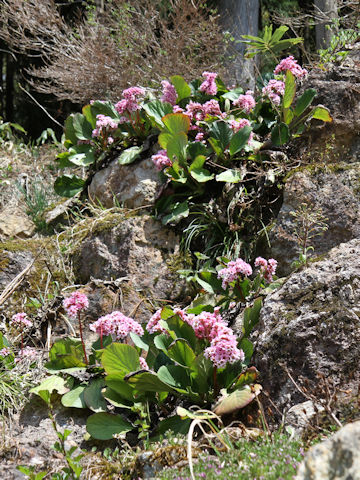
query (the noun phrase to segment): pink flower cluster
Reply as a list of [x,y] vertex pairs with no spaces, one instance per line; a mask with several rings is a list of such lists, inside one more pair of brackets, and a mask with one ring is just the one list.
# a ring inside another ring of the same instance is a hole
[[257,257],[255,260],[255,265],[256,267],[260,267],[260,270],[263,274],[264,278],[266,282],[271,283],[273,280],[273,275],[275,274],[278,262],[274,259],[270,258],[272,259],[267,260],[261,257]]
[[252,274],[252,269],[250,265],[240,258],[233,261],[228,262],[225,268],[221,269],[218,273],[218,278],[222,278],[222,286],[225,290],[229,284],[234,281],[238,279],[240,275],[247,277]]
[[[140,87],[131,87],[122,92],[123,99],[119,101],[119,102],[115,104],[115,108],[120,115],[124,114],[126,112],[131,113],[136,111],[140,109],[138,102],[139,101],[138,97],[145,95],[145,90]],[[126,122],[126,117],[124,117],[124,118]]]
[[63,302],[63,306],[67,314],[71,318],[76,319],[77,315],[83,310],[87,309],[89,305],[88,299],[86,295],[78,291],[74,291],[69,297],[65,298]]
[[[168,334],[167,330],[162,327],[159,323],[161,319],[161,315],[162,309],[158,309],[153,315],[147,324],[146,329],[147,329],[149,333],[154,333],[156,332]],[[174,314],[176,314],[185,322],[190,324],[191,325],[192,320],[194,317],[194,315],[189,315],[181,309],[179,308],[175,308],[174,310]]]
[[[229,123],[234,133],[237,133],[238,131],[246,126],[251,126],[250,120],[243,118],[236,120],[230,120]],[[253,132],[251,132],[249,137],[248,144],[250,144],[253,139],[254,135]]]
[[243,350],[239,349],[238,350],[236,337],[231,330],[231,328],[229,333],[225,332],[225,328],[223,333],[213,339],[211,343],[210,347],[206,348],[204,354],[207,357],[212,361],[214,365],[220,368],[225,367],[227,363],[234,363],[237,361],[244,361],[245,357]]
[[[226,118],[226,113],[221,112],[220,106],[217,100],[213,99],[208,101],[203,104],[196,102],[190,101],[186,108],[185,112],[181,109],[184,114],[188,116],[191,121],[203,121],[206,117],[206,115],[218,116],[222,118]],[[182,113],[178,111],[177,113]]]
[[0,356],[5,357],[12,354],[11,350],[7,347],[5,347],[0,350]]
[[156,167],[159,171],[168,166],[172,166],[172,162],[167,155],[167,151],[165,150],[161,150],[157,152],[158,153],[154,155],[153,154],[151,158]]
[[38,352],[35,348],[29,347],[27,346],[19,352],[17,357],[15,359],[15,363],[18,363],[27,359],[31,361],[36,359],[38,356]]
[[174,106],[176,103],[177,97],[177,93],[175,87],[169,81],[165,80],[161,82],[161,84],[163,88],[163,94],[160,101],[169,103]]
[[217,91],[217,86],[215,80],[217,76],[217,73],[212,72],[208,72],[204,71],[202,75],[205,79],[205,81],[200,85],[199,89],[200,91],[209,95],[216,95]]
[[253,96],[253,92],[249,90],[250,91],[247,91],[245,95],[241,95],[232,103],[236,106],[237,106],[242,109],[245,113],[249,114],[252,111],[256,104],[255,100]]
[[[109,131],[117,129],[118,125],[118,121],[111,118],[111,117],[101,114],[100,114],[96,116],[96,127],[92,132],[92,137],[98,137],[105,134],[108,135]],[[108,137],[108,143],[113,143],[113,139],[112,137]]]
[[133,332],[141,336],[144,334],[144,330],[138,322],[131,318],[124,315],[119,311],[115,311],[107,315],[101,317],[95,322],[89,325],[90,330],[95,332],[102,337],[104,336],[113,335],[117,339],[123,339],[132,332]]
[[285,83],[282,81],[272,79],[268,83],[262,90],[263,95],[268,96],[272,102],[276,105],[280,105],[281,100],[280,96],[284,95],[285,89]]
[[27,318],[27,314],[24,312],[23,312],[13,315],[11,322],[11,323],[18,327],[22,330],[24,328],[29,328],[33,325],[31,321]]
[[293,56],[290,56],[286,58],[281,60],[279,64],[275,67],[274,73],[277,74],[290,70],[293,75],[298,78],[301,78],[306,76],[308,72],[305,68],[304,70],[299,64],[298,66],[297,60],[295,60]]
[[148,370],[149,370],[149,367],[146,361],[143,357],[140,357],[139,360],[141,369]]

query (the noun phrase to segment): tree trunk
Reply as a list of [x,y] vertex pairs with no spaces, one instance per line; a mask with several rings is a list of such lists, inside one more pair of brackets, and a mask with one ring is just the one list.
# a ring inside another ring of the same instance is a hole
[[315,33],[316,31],[316,49],[327,49],[330,45],[331,39],[334,34],[335,28],[331,21],[332,20],[338,17],[337,10],[337,0],[314,0],[314,4],[316,24]]
[[255,70],[255,59],[245,60],[244,55],[246,48],[244,44],[240,43],[241,35],[258,35],[259,5],[259,0],[219,0],[219,11],[221,23],[223,27],[234,39],[231,46],[228,50],[228,54],[230,58],[227,63],[229,69],[226,81],[239,84],[247,88],[254,88],[256,75]]

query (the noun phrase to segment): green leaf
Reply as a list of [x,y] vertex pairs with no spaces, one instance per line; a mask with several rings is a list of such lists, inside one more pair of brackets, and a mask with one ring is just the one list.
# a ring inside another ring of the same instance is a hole
[[201,158],[205,157],[206,158],[208,151],[207,146],[200,142],[189,142],[187,148],[187,152],[191,159],[196,160],[197,157],[201,156]]
[[217,121],[212,124],[209,129],[210,136],[215,139],[219,141],[219,146],[223,152],[229,146],[231,139],[233,135],[233,131],[227,123],[223,121]]
[[200,183],[204,183],[207,182],[211,180],[216,176],[209,171],[209,170],[201,168],[195,168],[190,171],[190,176]]
[[79,177],[75,175],[64,175],[57,178],[54,184],[54,189],[57,194],[64,197],[73,197],[78,193],[82,191],[85,185],[85,181]]
[[196,279],[197,282],[209,293],[213,294],[217,294],[223,292],[221,280],[217,278],[216,274],[206,271],[202,271],[204,272],[200,272]]
[[78,140],[74,129],[73,123],[73,119],[74,115],[72,114],[65,120],[65,124],[64,131],[66,140],[68,140],[74,145],[76,145]]
[[158,423],[156,428],[151,437],[152,441],[155,441],[159,436],[164,435],[167,431],[171,431],[174,434],[180,434],[185,435],[187,434],[192,420],[188,418],[183,419],[178,415],[173,415],[173,416],[166,418]]
[[120,117],[119,116],[112,102],[108,101],[104,102],[105,101],[95,100],[91,105],[91,112],[93,117],[96,118],[97,115],[102,114],[110,117],[114,119],[118,119]]
[[173,107],[169,103],[163,102],[159,100],[155,100],[150,102],[143,105],[143,108],[148,116],[154,121],[156,125],[163,129],[164,124],[162,118],[168,114],[172,113]]
[[187,340],[190,346],[195,350],[197,343],[197,339],[194,331],[192,327],[188,323],[184,321],[177,315],[174,316],[170,318],[169,317],[166,321],[162,321],[165,325],[170,334],[173,334],[173,339],[177,338],[181,338]]
[[215,139],[216,138],[209,138],[208,141],[216,155],[220,157],[222,156],[223,151],[221,147],[220,146],[220,141]]
[[85,388],[84,393],[84,400],[88,408],[96,413],[101,412],[107,412],[107,405],[104,399],[102,394],[102,390],[105,386],[105,382],[103,378],[97,378],[92,380],[90,384]]
[[261,385],[256,384],[251,387],[247,385],[235,391],[229,395],[219,401],[213,410],[214,413],[220,416],[222,415],[229,414],[239,409],[243,408],[247,405],[259,394],[261,390]]
[[181,101],[183,99],[191,96],[191,88],[189,84],[185,81],[183,77],[178,75],[173,75],[175,76],[170,77],[170,81],[174,86],[176,90],[178,96],[177,99],[177,103]]
[[77,113],[73,115],[73,126],[75,133],[76,136],[78,140],[91,140],[92,138],[92,133],[93,129],[91,125],[87,120],[83,114]]
[[325,122],[332,122],[332,117],[331,117],[329,109],[325,108],[327,107],[320,106],[316,106],[318,107],[315,107],[312,113],[312,118],[321,120]]
[[244,320],[243,327],[244,337],[248,337],[253,329],[257,324],[259,320],[260,312],[262,305],[262,299],[260,298],[256,298],[253,305],[254,306],[245,308],[244,313]]
[[301,37],[296,37],[298,38],[287,39],[278,41],[275,45],[272,46],[272,50],[274,53],[278,53],[281,51],[288,49],[293,46],[295,45],[303,42],[303,38]]
[[104,349],[102,357],[102,364],[106,373],[109,374],[120,374],[124,376],[133,371],[139,370],[140,366],[139,360],[139,356],[136,349],[130,345],[118,343],[113,343]]
[[198,155],[195,159],[191,164],[189,168],[189,170],[190,172],[195,169],[201,169],[206,161],[206,156],[202,155]]
[[93,114],[92,110],[91,109],[91,105],[89,104],[87,105],[86,105],[82,108],[82,112],[87,121],[91,124],[92,128],[95,129],[96,125],[96,118]]
[[221,98],[226,99],[233,101],[237,99],[238,99],[241,94],[244,94],[244,92],[243,88],[239,87],[238,87],[222,95],[221,94]]
[[75,165],[69,161],[69,158],[70,154],[67,150],[67,152],[62,152],[59,154],[57,156],[55,160],[57,163],[58,168],[64,169],[63,168],[73,167]]
[[244,337],[241,341],[238,347],[243,351],[245,355],[245,359],[243,363],[247,364],[248,365],[249,364],[254,351],[254,347],[252,343],[248,338]]
[[195,360],[196,356],[194,352],[186,340],[182,339],[176,339],[168,348],[167,355],[178,364],[184,367],[190,368]]
[[124,376],[118,373],[116,374],[110,374],[105,377],[105,382],[108,387],[121,397],[122,401],[133,402],[134,400],[133,388],[124,380]]
[[168,348],[173,341],[173,339],[166,334],[158,334],[154,339],[154,343],[156,347],[157,348],[165,353],[167,353]]
[[189,208],[188,202],[186,201],[181,203],[176,203],[173,207],[171,213],[167,215],[162,219],[162,223],[166,225],[167,224],[174,224],[178,223],[181,219],[188,217],[189,213],[190,213]]
[[52,371],[66,369],[76,367],[85,367],[84,359],[84,355],[82,345],[80,340],[71,338],[65,338],[67,339],[60,340],[54,343],[50,350],[49,355],[49,362],[45,363],[45,368]]
[[220,182],[233,183],[238,183],[242,181],[243,179],[243,175],[241,171],[242,170],[233,169],[229,169],[224,171],[220,174],[216,175],[216,181]]
[[158,379],[168,386],[171,390],[175,389],[180,393],[187,393],[186,389],[190,384],[190,380],[184,368],[180,366],[174,365],[164,365],[159,368],[157,373]]
[[254,367],[250,367],[244,372],[240,374],[233,388],[237,389],[241,388],[245,385],[249,385],[254,384],[258,376],[258,372],[256,368]]
[[292,109],[284,109],[283,111],[284,123],[289,126],[294,117],[294,113],[293,113]]
[[283,98],[283,103],[282,101],[283,108],[289,108],[291,105],[295,97],[296,89],[296,84],[295,77],[290,70],[287,70],[286,74],[285,85],[285,90]]
[[130,336],[136,347],[137,347],[147,352],[149,349],[149,344],[145,343],[141,337],[137,334],[131,331]]
[[[131,400],[127,400],[112,389],[108,386],[103,393],[103,398],[109,402],[112,405],[119,408],[124,408],[131,409],[135,400],[133,396]],[[129,390],[130,388],[133,393],[133,388],[128,386]]]
[[75,388],[69,391],[69,392],[62,396],[61,402],[63,406],[67,407],[78,408],[87,408],[87,406],[84,399],[84,391],[86,387],[82,385],[80,385]]
[[271,139],[274,144],[275,145],[279,146],[284,144],[290,140],[290,131],[288,126],[284,123],[281,123],[274,126],[271,132]]
[[30,388],[30,392],[40,396],[46,403],[49,403],[52,392],[55,391],[62,395],[68,392],[70,390],[65,385],[65,380],[61,377],[53,375],[48,377],[39,385],[31,389]]
[[171,113],[163,117],[162,120],[168,132],[174,134],[187,133],[190,127],[190,120],[188,116],[184,114],[180,113]]
[[174,390],[162,381],[160,379],[156,373],[150,372],[141,371],[132,373],[125,377],[125,381],[126,381],[133,387],[138,391],[143,393],[150,392],[171,392]]
[[271,44],[275,44],[276,43],[282,38],[286,31],[288,31],[288,27],[283,25],[276,29],[271,38]]
[[252,129],[250,126],[245,126],[232,136],[230,143],[229,149],[230,151],[230,155],[233,156],[237,153],[241,151],[248,143],[248,142]]
[[307,89],[298,99],[296,103],[296,106],[294,112],[295,116],[300,116],[311,104],[317,93],[318,92],[314,89]]
[[87,166],[95,162],[95,158],[93,149],[92,145],[84,144],[72,146],[69,150],[69,155],[68,160],[74,164],[80,166]]
[[123,151],[120,155],[118,159],[119,164],[121,165],[125,165],[133,163],[134,161],[140,157],[140,153],[142,152],[143,148],[143,146],[133,146]]
[[115,415],[107,413],[96,413],[88,418],[86,427],[89,434],[94,438],[100,440],[108,440],[112,439],[114,435],[127,433],[133,429],[133,427],[130,423],[126,421],[119,415]]
[[[166,146],[167,153],[168,157],[173,161],[174,157],[180,161],[184,160],[186,157],[186,149],[188,141],[188,136],[183,132],[175,134],[171,134],[170,138],[167,139]],[[160,144],[160,139],[164,134],[159,135],[159,142]]]

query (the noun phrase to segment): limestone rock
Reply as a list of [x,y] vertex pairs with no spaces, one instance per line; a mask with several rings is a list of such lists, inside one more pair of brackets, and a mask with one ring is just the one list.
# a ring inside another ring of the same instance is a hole
[[255,364],[263,375],[263,387],[270,393],[272,400],[280,409],[304,401],[304,397],[296,389],[281,364],[285,365],[293,378],[297,379],[301,375],[314,382],[318,381],[317,372],[320,372],[342,388],[357,389],[359,378],[360,354],[360,239],[355,239],[331,250],[325,258],[311,264],[306,268],[291,275],[281,287],[265,299],[261,313],[255,353]]
[[312,447],[307,453],[299,469],[295,480],[323,480],[327,479],[340,480],[360,480],[360,421],[346,425],[330,438]]
[[35,225],[27,215],[18,207],[9,209],[5,209],[0,212],[0,236],[9,237],[19,237],[23,238],[30,237],[34,234],[35,230]]
[[168,266],[171,259],[179,255],[178,239],[174,232],[149,216],[145,215],[126,219],[108,229],[92,234],[83,241],[79,250],[74,257],[74,265],[76,274],[79,281],[84,284],[92,278],[106,280],[123,278],[127,281],[131,291],[139,292],[141,296],[148,296],[160,299],[175,299],[182,293],[185,283],[179,281],[178,275]]
[[0,290],[2,290],[21,272],[30,264],[33,259],[33,254],[29,251],[12,252],[8,251],[0,251]]
[[95,203],[97,203],[107,208],[113,207],[115,201],[128,208],[134,208],[151,205],[153,204],[160,187],[159,175],[150,158],[130,165],[119,165],[117,158],[106,168],[97,172],[93,178],[88,191],[90,199]]
[[294,173],[285,184],[283,204],[277,218],[276,223],[270,234],[271,247],[271,255],[278,260],[278,274],[287,276],[292,270],[291,263],[299,258],[299,249],[294,235],[295,227],[295,219],[289,212],[297,210],[302,203],[306,203],[314,210],[321,209],[329,228],[321,235],[314,237],[309,243],[314,246],[314,252],[311,252],[311,256],[315,257],[323,254],[339,244],[355,238],[360,238],[360,197],[359,193],[360,177],[360,163],[347,164],[343,163],[319,169],[312,172],[306,169]]
[[308,401],[297,404],[291,407],[287,413],[285,420],[285,424],[290,426],[294,428],[297,435],[300,435],[311,423],[314,418],[320,413],[324,411],[324,407],[320,405],[314,405],[313,401],[308,400]]

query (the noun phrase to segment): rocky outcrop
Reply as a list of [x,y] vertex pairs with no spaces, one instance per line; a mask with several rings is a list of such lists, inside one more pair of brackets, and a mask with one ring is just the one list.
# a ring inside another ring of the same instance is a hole
[[323,259],[311,264],[306,268],[291,275],[279,289],[265,299],[261,314],[255,353],[256,365],[260,372],[264,372],[263,385],[279,408],[288,407],[305,400],[304,396],[296,389],[289,376],[286,369],[294,379],[298,379],[300,375],[312,381],[317,382],[317,372],[321,372],[327,378],[344,389],[349,388],[357,391],[359,378],[360,352],[360,239],[355,239],[331,250]]
[[18,207],[8,209],[6,208],[0,212],[0,236],[7,237],[16,237],[25,238],[30,237],[34,234],[35,230],[35,225],[22,209]]
[[295,236],[296,226],[295,217],[290,213],[297,210],[304,203],[308,205],[311,211],[320,210],[329,228],[323,234],[315,236],[307,243],[315,248],[310,256],[315,257],[324,254],[337,245],[355,238],[360,238],[360,163],[349,164],[343,163],[320,167],[304,168],[290,176],[285,185],[283,203],[274,226],[270,234],[271,248],[271,255],[278,260],[278,274],[287,276],[292,270],[291,263],[299,258],[299,247]]
[[130,208],[135,208],[153,205],[160,187],[159,174],[150,158],[130,165],[120,165],[116,158],[108,167],[97,172],[93,178],[88,190],[89,197],[95,204],[99,204],[104,207],[110,208],[117,204]]
[[342,480],[360,480],[360,421],[357,422],[346,425],[330,438],[312,447],[307,453],[299,469],[295,480],[323,480],[327,479]]
[[146,296],[161,299],[173,300],[180,296],[183,291],[184,284],[179,280],[178,276],[171,267],[171,262],[179,256],[179,249],[178,238],[172,230],[164,227],[160,223],[149,216],[145,215],[126,219],[111,227],[90,235],[84,239],[78,251],[74,256],[74,266],[78,281],[84,284],[92,278],[96,279],[109,280],[121,278],[126,281],[124,288],[128,285],[134,290]]

